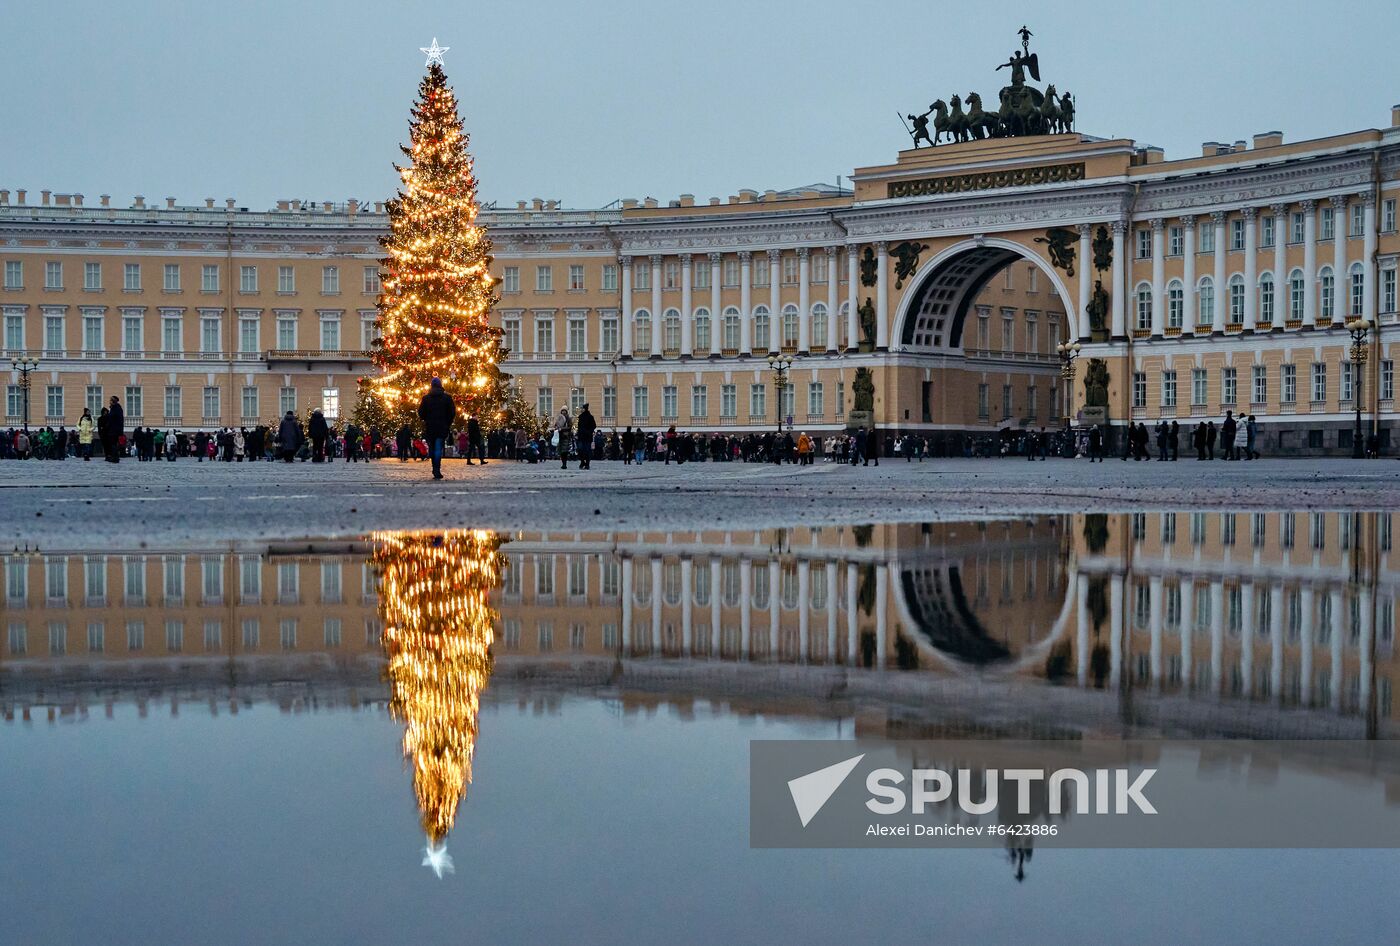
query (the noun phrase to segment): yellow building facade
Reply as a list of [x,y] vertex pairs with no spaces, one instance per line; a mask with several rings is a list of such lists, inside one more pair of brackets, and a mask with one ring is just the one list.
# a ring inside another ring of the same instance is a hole
[[[823,186],[695,200],[625,200],[605,210],[572,210],[539,200],[483,210],[502,291],[494,315],[510,351],[506,368],[541,414],[588,402],[604,428],[676,426],[698,432],[767,430],[781,422],[821,435],[845,430],[858,368],[874,377],[874,422],[889,433],[918,431],[947,447],[966,434],[1057,425],[1064,419],[1195,423],[1233,412],[1257,415],[1266,454],[1349,452],[1357,406],[1387,446],[1394,421],[1393,335],[1396,331],[1400,122],[1399,108],[1386,128],[1293,143],[1272,132],[1230,145],[1208,142],[1200,156],[1169,161],[1154,147],[1074,133],[971,141],[900,152],[893,163],[855,169],[849,191]],[[383,205],[282,203],[265,213],[220,203],[89,202],[82,195],[0,189],[0,307],[4,359],[37,358],[29,389],[30,425],[69,423],[115,394],[125,402],[129,424],[188,430],[265,422],[289,408],[348,417],[375,328]],[[23,422],[22,375],[12,368],[6,390],[5,425]],[[1066,393],[1057,345],[1078,340],[1077,378]],[[1365,361],[1355,366],[1347,322],[1366,319]],[[777,351],[795,359],[780,393],[767,357]],[[1085,413],[1090,365],[1101,389]]]

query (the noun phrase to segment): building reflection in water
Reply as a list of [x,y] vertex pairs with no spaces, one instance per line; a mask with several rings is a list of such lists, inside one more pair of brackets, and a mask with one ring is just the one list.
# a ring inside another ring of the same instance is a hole
[[[4,646],[0,648],[0,706],[8,720],[38,712],[82,718],[92,705],[120,699],[207,700],[212,710],[271,695],[292,710],[302,701],[382,703],[385,691],[374,684],[388,656],[392,709],[404,724],[429,839],[450,827],[452,806],[468,778],[477,700],[494,654],[496,683],[542,691],[611,686],[628,709],[716,700],[760,711],[853,717],[858,733],[1029,735],[1157,733],[1301,738],[1375,735],[1394,725],[1396,571],[1390,513],[1166,513],[1150,512],[905,525],[668,533],[518,534],[500,552],[486,533],[373,536],[369,542],[245,544],[179,549],[44,549],[5,555]],[[458,636],[429,637],[430,629],[460,620]]]
[[383,628],[381,640],[386,660],[385,675],[390,687],[389,713],[404,726],[403,753],[413,770],[413,784],[427,841],[424,862],[440,876],[454,868],[444,843],[471,778],[472,759],[478,730],[479,700],[491,672],[493,629],[499,616],[488,599],[500,580],[500,539],[494,531],[455,531],[443,532],[383,532],[371,534],[371,564],[378,587],[378,611]]

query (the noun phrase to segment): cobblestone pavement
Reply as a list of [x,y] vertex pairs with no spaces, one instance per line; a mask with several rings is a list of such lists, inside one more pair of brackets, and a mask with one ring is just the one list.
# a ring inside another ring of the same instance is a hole
[[878,468],[819,463],[809,467],[730,463],[630,466],[598,461],[590,471],[494,460],[484,468],[446,460],[444,481],[433,482],[426,463],[383,461],[367,464],[139,462],[0,461],[0,527],[4,545],[64,542],[120,533],[123,540],[204,535],[247,539],[297,536],[340,537],[386,528],[485,527],[530,530],[696,530],[705,528],[929,520],[1052,512],[1117,511],[1152,508],[1201,509],[1392,509],[1400,505],[1396,462],[1320,459],[1159,463],[945,459],[920,462],[887,459]]

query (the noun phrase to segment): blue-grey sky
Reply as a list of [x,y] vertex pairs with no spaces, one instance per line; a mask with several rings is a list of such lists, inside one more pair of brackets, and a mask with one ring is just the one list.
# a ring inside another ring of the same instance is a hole
[[1400,98],[1394,63],[1400,4],[1380,2],[1202,2],[970,2],[807,0],[799,4],[754,0],[447,3],[418,0],[47,0],[6,2],[0,51],[0,187],[110,195],[123,207],[135,193],[189,203],[231,196],[258,210],[280,198],[377,200],[398,183],[391,169],[425,60],[417,50],[438,37],[467,122],[484,200],[561,199],[565,206],[598,207],[620,197],[725,196],[745,187],[778,189],[838,178],[855,167],[888,162],[908,140],[896,116],[955,93],[993,95],[1008,74],[993,70],[1017,45],[1016,28],[1029,24],[1044,79],[1076,94],[1081,131],[1164,146],[1170,158],[1197,154],[1202,140],[1235,140],[1278,128],[1291,140],[1389,124],[1389,107]]

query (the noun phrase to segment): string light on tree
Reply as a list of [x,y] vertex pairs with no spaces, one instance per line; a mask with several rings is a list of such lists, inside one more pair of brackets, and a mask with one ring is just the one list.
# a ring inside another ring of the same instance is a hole
[[484,228],[478,224],[477,183],[462,121],[441,64],[444,48],[434,43],[423,49],[429,64],[410,118],[410,144],[401,148],[411,163],[397,168],[402,182],[397,198],[388,202],[389,234],[380,240],[388,255],[378,304],[380,337],[373,342],[372,360],[381,373],[371,381],[372,393],[382,401],[387,415],[401,420],[410,419],[433,377],[440,377],[457,404],[459,416],[493,417],[504,397],[505,377],[497,365],[503,356],[500,331],[489,324],[496,300],[495,280],[489,273],[491,244]]

